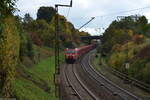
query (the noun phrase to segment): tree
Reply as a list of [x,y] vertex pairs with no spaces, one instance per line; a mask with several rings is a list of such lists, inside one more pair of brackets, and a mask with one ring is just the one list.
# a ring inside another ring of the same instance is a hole
[[56,12],[54,8],[52,7],[40,7],[38,10],[37,16],[37,20],[42,19],[48,22],[49,23],[50,23],[52,19]]
[[[33,43],[39,46],[42,46],[43,44],[42,40],[41,39],[37,33],[31,32],[30,35],[33,41]],[[30,45],[30,42],[29,43]],[[29,46],[28,45],[28,47],[29,47]]]
[[4,15],[9,15],[13,13],[16,9],[15,8],[15,2],[18,0],[1,0],[0,3],[0,16],[4,16],[2,15],[6,16]]
[[2,28],[2,30],[0,34],[0,90],[2,90],[2,97],[7,98],[8,98],[12,97],[13,91],[12,92],[13,88],[13,82],[15,78],[15,75],[16,67],[18,63],[19,53],[20,43],[20,39],[17,27],[16,28],[16,24],[15,17],[14,19],[11,15],[10,17],[7,17],[2,20],[2,23],[4,23],[0,25]]
[[[148,23],[148,22],[145,16],[141,16],[135,15],[133,16],[129,16],[125,17],[122,19],[118,21],[113,21],[110,25],[109,27],[105,32],[103,36],[102,41],[104,51],[106,51],[106,53],[110,52],[113,46],[113,45],[117,44],[121,44],[127,41],[132,40],[130,39],[134,36],[136,36],[134,40],[140,43],[142,43],[143,38],[136,38],[140,36],[141,36],[145,37],[143,36],[147,36],[149,35],[149,31],[150,29]],[[140,41],[138,40],[140,39]],[[142,35],[139,35],[140,34]]]
[[138,26],[139,30],[139,33],[142,34],[147,35],[147,32],[149,29],[150,28],[146,26],[148,26],[148,21],[145,16],[143,16],[139,17],[139,19],[137,21],[137,23],[139,27]]
[[137,22],[142,25],[144,25],[148,24],[148,21],[145,16],[141,16],[141,18],[140,16]]
[[150,37],[150,24],[148,24],[143,27],[143,32],[145,36]]
[[25,14],[23,19],[24,23],[28,23],[33,21],[33,18],[29,15],[31,14],[27,13]]

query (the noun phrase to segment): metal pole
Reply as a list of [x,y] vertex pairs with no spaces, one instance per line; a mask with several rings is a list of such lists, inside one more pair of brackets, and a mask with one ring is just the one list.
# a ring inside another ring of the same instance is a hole
[[55,5],[56,14],[55,15],[55,43],[54,41],[55,49],[55,69],[54,78],[55,88],[55,92],[56,98],[58,96],[57,87],[58,89],[58,84],[56,83],[57,77],[56,77],[58,72],[57,68],[58,64],[58,53],[57,55],[58,51],[57,39],[58,41],[57,37],[59,36],[57,36],[58,32],[58,19],[57,21],[58,17],[58,7],[59,6]]
[[61,92],[60,94],[61,90],[60,83],[59,84],[60,80],[60,76],[59,78],[60,73],[60,69],[59,54],[60,49],[59,44],[60,44],[59,41],[60,43],[59,38],[59,19],[58,8],[59,6],[64,7],[72,7],[72,0],[70,1],[70,5],[66,5],[56,4],[55,7],[56,12],[55,17],[55,73],[54,77],[55,83],[55,94],[58,98],[59,96],[59,100],[62,98],[60,96]]
[[60,43],[59,38],[59,19],[58,8],[59,6],[66,7],[72,7],[72,0],[70,1],[70,5],[66,5],[56,4],[55,7],[56,12],[55,19],[55,44],[54,42],[55,46],[55,72],[54,76],[55,88],[55,95],[59,97],[59,100],[61,99],[60,94],[61,94],[60,91],[61,91],[60,87],[60,83],[57,81],[60,81],[60,77],[59,76],[60,72],[60,68],[59,55],[60,48],[59,45],[60,44],[59,41]]
[[55,21],[55,32],[56,30],[55,35],[55,66],[56,74],[60,74],[60,68],[59,55],[60,48],[59,47],[59,43],[60,45],[59,40],[59,21],[58,8],[59,6],[64,7],[72,7],[72,0],[70,1],[70,5],[66,5],[56,4],[55,7],[56,12]]
[[57,29],[58,23],[57,25],[58,21],[57,23],[58,10],[58,6],[55,5],[56,14],[55,17],[55,45],[54,43],[55,47],[55,75],[57,72],[57,33],[58,33]]

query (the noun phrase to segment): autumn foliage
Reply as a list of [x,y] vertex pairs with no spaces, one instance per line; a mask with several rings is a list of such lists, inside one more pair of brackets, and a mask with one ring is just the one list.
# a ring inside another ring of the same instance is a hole
[[136,55],[139,57],[143,59],[150,59],[150,45],[148,45],[146,46],[140,50],[140,52]]
[[144,39],[144,35],[140,34],[142,35],[135,34],[132,38],[133,41],[138,44],[142,43]]
[[[124,73],[128,73],[129,76],[145,82],[148,83],[150,83],[150,62],[149,64],[150,58],[150,38],[148,34],[149,34],[150,27],[149,26],[148,21],[145,16],[140,16],[134,15],[136,16],[129,16],[117,21],[113,21],[106,31],[105,32],[103,36],[102,41],[101,53],[104,54],[105,54],[106,57],[107,55],[109,67],[110,66]],[[128,62],[130,66],[127,70],[125,66],[126,62]]]
[[20,44],[20,39],[18,31],[16,26],[14,25],[16,24],[15,19],[11,16],[9,17],[8,17],[2,20],[1,27],[2,29],[0,35],[0,90],[2,90],[2,96],[6,98],[11,97],[13,93],[12,88],[13,90],[13,81],[15,80],[14,76],[15,77],[16,68],[18,63],[19,54]]
[[41,39],[37,34],[38,33],[32,32],[30,34],[31,38],[34,43],[35,44],[39,46],[42,46],[43,45],[43,41]]

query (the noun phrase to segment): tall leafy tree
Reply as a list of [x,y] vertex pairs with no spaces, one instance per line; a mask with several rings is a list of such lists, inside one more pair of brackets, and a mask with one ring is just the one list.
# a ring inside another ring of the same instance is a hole
[[19,54],[20,43],[20,39],[19,35],[18,30],[15,24],[16,24],[16,23],[15,19],[11,16],[9,17],[7,17],[2,20],[2,23],[4,24],[0,24],[1,28],[0,39],[0,90],[2,90],[2,96],[6,98],[12,97],[13,91],[12,92],[13,88],[13,83],[15,75],[16,68],[18,60]]
[[147,35],[148,37],[149,29],[148,21],[145,16],[140,16],[136,15],[134,16],[128,16],[118,21],[113,21],[110,25],[109,27],[105,32],[103,36],[102,43],[103,41],[103,47],[104,49],[107,53],[110,52],[113,46],[113,45],[120,44],[121,44],[127,41],[131,40],[132,36],[133,35],[140,34]]
[[16,24],[16,22],[13,16],[12,16],[14,11],[16,10],[15,5],[15,4],[17,0],[1,0],[0,3],[0,70],[0,84],[1,96],[5,98],[7,98],[12,97],[13,91],[13,83],[15,75],[15,68],[17,64],[18,56],[19,56],[20,40],[17,28],[15,24]]
[[25,14],[23,19],[24,23],[28,23],[33,21],[33,18],[29,15],[31,14],[27,13]]
[[141,18],[140,16],[137,22],[142,25],[144,25],[148,24],[148,21],[145,16],[141,16]]
[[37,18],[38,20],[41,19],[45,20],[49,23],[50,23],[52,19],[56,12],[54,8],[52,7],[40,7],[38,10],[37,14]]
[[15,4],[17,0],[1,0],[0,3],[0,16],[12,14],[16,9],[15,8]]

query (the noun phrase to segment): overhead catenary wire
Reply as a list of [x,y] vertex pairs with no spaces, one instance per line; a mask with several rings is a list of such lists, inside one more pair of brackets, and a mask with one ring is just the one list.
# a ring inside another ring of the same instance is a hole
[[117,12],[104,15],[100,16],[94,16],[97,17],[102,17],[114,15],[119,14],[131,12],[141,10],[150,8],[150,6],[145,7],[139,8],[128,10]]
[[[97,15],[93,16],[94,19],[98,19],[100,16],[102,19],[108,17],[113,17],[115,15],[119,15],[120,14],[132,12],[137,11],[142,11],[142,13],[144,9],[149,9],[150,7],[150,6],[146,6],[144,7],[138,8],[127,10],[116,12],[106,14],[102,15],[95,16]],[[81,19],[82,18],[83,19],[91,17],[91,16],[87,17],[78,17],[74,18],[76,17],[72,18],[74,17],[68,19]],[[84,25],[79,28],[78,27],[79,31],[82,27],[86,26],[86,24],[90,24],[89,23],[90,22],[85,23],[85,25]],[[69,9],[67,14],[67,18],[68,18],[70,11],[70,9]],[[102,30],[105,30],[107,28],[104,28],[103,24],[102,26]],[[138,14],[139,16],[139,13]],[[132,15],[133,15],[133,14],[132,13]],[[149,20],[149,19],[148,18],[148,20]]]
[[[147,7],[144,7],[133,9],[122,11],[111,13],[103,15],[93,16],[96,18],[100,17],[104,17],[111,16],[119,14],[132,12],[135,11],[142,10],[143,11],[145,9],[149,9],[150,7],[150,6],[145,6]],[[73,19],[77,19],[86,18],[90,18],[88,17],[77,17],[75,18],[70,18]]]
[[[133,9],[121,11],[107,14],[96,16],[92,16],[96,19],[100,17],[102,18],[106,17],[109,17],[120,14],[132,12],[136,11],[140,11],[138,10],[143,11],[145,9],[146,9],[150,8],[150,6],[145,6],[147,7],[144,7]],[[84,18],[90,18],[88,17],[80,17],[80,19],[82,18],[86,19]],[[79,31],[81,27],[82,28],[81,26],[79,29]],[[70,18],[73,19],[75,18]],[[77,17],[76,18],[77,20]],[[78,18],[79,18],[79,17],[78,16]],[[84,25],[83,26],[84,28]],[[103,29],[104,31],[104,28]]]

